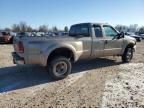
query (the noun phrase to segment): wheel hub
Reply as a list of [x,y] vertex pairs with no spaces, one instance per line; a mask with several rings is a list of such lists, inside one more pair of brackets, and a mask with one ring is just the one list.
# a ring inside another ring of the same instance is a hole
[[131,59],[132,55],[132,50],[130,49],[128,49],[127,56],[128,59]]
[[55,74],[60,75],[62,75],[66,73],[67,69],[67,64],[66,63],[61,61],[62,62],[58,62],[55,66]]

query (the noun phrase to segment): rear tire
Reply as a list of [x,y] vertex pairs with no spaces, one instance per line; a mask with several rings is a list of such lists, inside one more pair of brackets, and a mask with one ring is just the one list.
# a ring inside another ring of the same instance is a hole
[[69,59],[65,57],[57,57],[52,60],[51,61],[48,65],[48,70],[51,77],[55,80],[60,80],[66,78],[71,72],[71,67],[72,69],[71,63]]
[[126,63],[127,63],[131,61],[133,57],[133,48],[129,46],[125,49],[123,56],[122,54],[122,61]]

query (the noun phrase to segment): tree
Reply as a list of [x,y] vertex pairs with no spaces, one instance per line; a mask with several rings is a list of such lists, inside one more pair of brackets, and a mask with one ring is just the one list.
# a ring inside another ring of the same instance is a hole
[[13,32],[32,32],[33,30],[33,28],[25,23],[26,22],[21,22],[18,24],[13,24],[12,29]]
[[140,33],[138,34],[144,34],[144,26],[140,28],[138,32]]
[[131,24],[129,27],[128,32],[134,32],[134,34],[137,30],[138,26],[138,24]]
[[12,27],[12,31],[15,32],[20,32],[20,26],[17,24],[13,24]]
[[67,32],[69,31],[68,27],[66,26],[65,25],[64,31]]
[[24,22],[20,22],[19,27],[20,27],[20,31],[23,32],[27,32],[27,27],[28,27],[26,23]]
[[11,29],[10,28],[6,28],[3,30],[7,31],[11,31]]
[[46,25],[43,25],[39,26],[39,32],[48,32],[48,26]]
[[56,26],[55,26],[52,28],[53,32],[57,32],[58,30]]
[[40,30],[36,29],[32,29],[32,32],[38,32]]
[[31,26],[27,26],[27,32],[32,32],[33,30]]
[[127,32],[128,31],[128,27],[124,25],[116,25],[115,28],[120,32]]

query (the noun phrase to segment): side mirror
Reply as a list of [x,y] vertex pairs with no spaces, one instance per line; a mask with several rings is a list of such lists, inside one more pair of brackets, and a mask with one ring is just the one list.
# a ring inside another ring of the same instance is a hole
[[124,38],[125,34],[124,32],[120,32],[117,37],[117,39]]
[[124,38],[125,34],[124,32],[121,32],[121,38]]

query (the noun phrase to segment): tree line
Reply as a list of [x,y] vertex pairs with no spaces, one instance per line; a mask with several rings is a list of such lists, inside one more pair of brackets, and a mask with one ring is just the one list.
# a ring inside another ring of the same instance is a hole
[[66,25],[63,30],[58,29],[56,26],[51,27],[53,28],[48,28],[48,25],[40,25],[37,29],[32,27],[25,22],[21,22],[18,24],[13,24],[11,28],[5,28],[6,31],[20,32],[44,32],[53,31],[51,32],[63,31],[68,32],[68,28]]
[[[63,30],[58,29],[56,26],[52,27],[53,28],[48,28],[48,26],[46,25],[40,25],[37,29],[33,28],[25,22],[21,22],[18,24],[13,24],[11,28],[6,28],[4,29],[8,31],[19,32],[44,32],[53,31],[51,32],[63,31],[68,32],[69,30],[67,26],[65,26]],[[129,26],[123,25],[116,25],[115,27],[118,31],[123,32],[121,31],[126,32],[132,32],[140,34],[144,34],[144,26],[140,27],[139,28],[137,24],[134,24]]]
[[137,24],[134,24],[129,26],[123,25],[116,25],[115,28],[120,32],[131,32],[139,34],[144,34],[144,26],[140,27],[139,28]]

